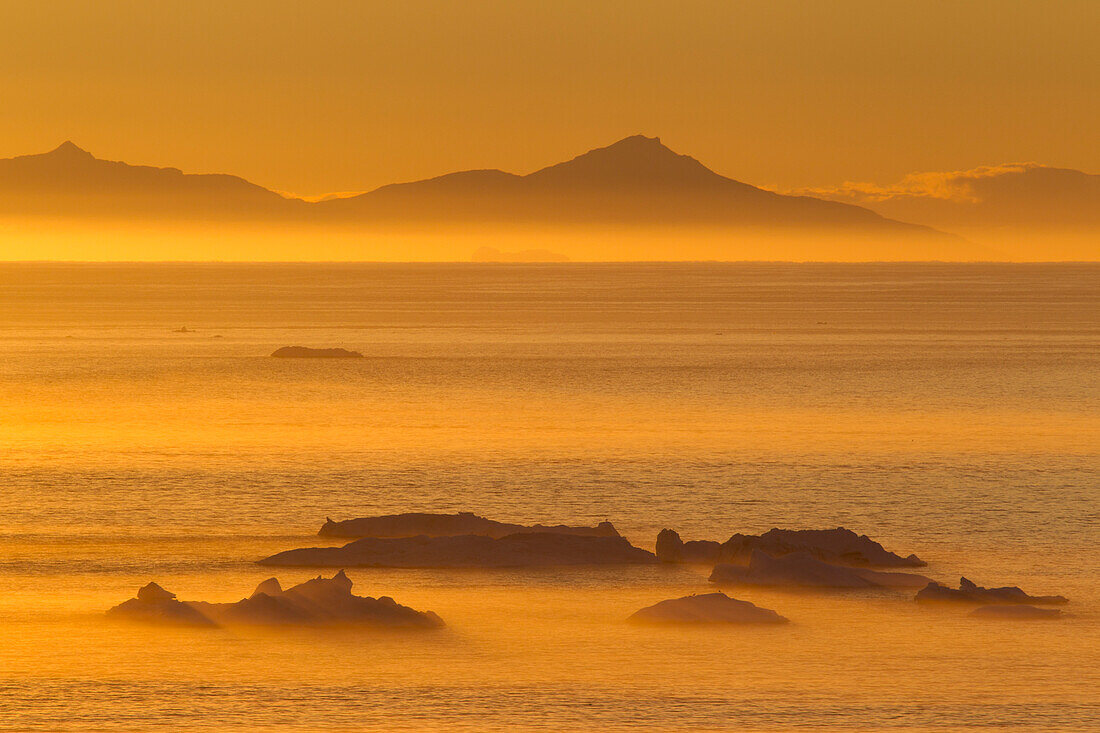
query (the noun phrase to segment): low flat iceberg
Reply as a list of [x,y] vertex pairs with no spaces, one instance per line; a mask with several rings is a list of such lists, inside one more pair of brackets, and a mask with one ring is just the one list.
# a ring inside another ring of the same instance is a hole
[[1064,613],[1059,609],[1049,609],[1028,605],[993,605],[976,608],[968,614],[972,617],[1007,620],[1056,620],[1064,617]]
[[787,623],[788,619],[769,609],[759,607],[749,602],[732,598],[721,592],[716,592],[700,595],[694,595],[662,601],[638,611],[631,615],[628,620],[637,623],[674,624],[776,624]]
[[746,563],[754,551],[762,551],[774,557],[800,552],[805,552],[819,560],[833,564],[857,567],[922,567],[927,564],[913,553],[905,557],[885,549],[882,545],[865,535],[861,535],[842,527],[833,529],[817,530],[789,530],[774,528],[761,535],[735,534],[723,543],[707,540],[683,542],[678,533],[670,529],[661,530],[657,539],[657,556],[662,562],[705,563]]
[[538,566],[560,566],[657,563],[654,554],[633,546],[622,536],[592,536],[550,533],[518,533],[499,538],[477,535],[432,537],[424,536],[397,538],[363,538],[338,547],[304,548],[284,551],[258,561],[260,565],[306,567],[394,567],[417,568],[492,568]]
[[317,534],[324,537],[349,538],[397,538],[423,536],[434,537],[468,535],[480,535],[498,538],[517,533],[548,533],[616,537],[620,536],[612,524],[605,521],[593,527],[536,524],[528,526],[491,520],[469,512],[462,512],[454,514],[408,512],[399,514],[365,517],[336,521],[328,518]]
[[342,348],[314,348],[299,346],[287,346],[276,349],[270,357],[283,358],[363,358],[363,353]]
[[915,600],[924,603],[963,603],[989,605],[1018,604],[1059,605],[1069,603],[1068,599],[1060,595],[1040,596],[1031,596],[1016,586],[989,588],[981,587],[962,576],[958,589],[953,589],[935,582],[931,582],[916,594]]
[[752,554],[748,565],[716,564],[709,581],[719,584],[732,584],[769,587],[812,588],[917,588],[926,586],[930,582],[929,578],[915,574],[877,571],[864,568],[856,568],[826,563],[803,551],[775,557],[756,549]]

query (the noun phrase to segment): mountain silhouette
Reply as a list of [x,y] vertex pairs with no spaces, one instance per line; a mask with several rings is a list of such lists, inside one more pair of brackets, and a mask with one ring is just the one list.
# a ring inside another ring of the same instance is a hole
[[694,158],[669,149],[658,138],[635,135],[524,175],[495,170],[467,170],[418,181],[387,185],[365,193],[304,200],[277,193],[233,175],[201,174],[101,159],[69,141],[48,152],[0,160],[0,223],[60,253],[60,258],[215,259],[468,260],[543,260],[980,260],[1001,259],[997,250],[921,224],[906,223],[850,202],[774,192],[723,176]]
[[301,220],[305,222],[374,224],[469,223],[568,225],[574,224],[739,226],[852,228],[874,232],[936,235],[929,229],[889,220],[866,208],[807,196],[780,195],[719,175],[692,157],[671,151],[656,138],[635,135],[523,176],[490,169],[463,171],[415,182],[388,185],[361,195],[310,202],[288,198],[235,176],[222,174],[186,174],[177,169],[135,165],[100,159],[69,141],[49,152],[0,160],[0,212],[57,217],[122,217],[178,219]]
[[[582,186],[636,188],[640,189],[682,186],[692,187],[712,185],[721,181],[729,181],[706,167],[694,158],[676,153],[662,144],[659,138],[635,135],[623,139],[609,146],[592,150],[567,161],[541,169],[525,177],[532,184],[548,187],[557,186],[571,187]],[[744,184],[737,184],[746,188],[753,188]]]
[[0,211],[13,214],[85,217],[126,217],[238,219],[283,215],[303,202],[292,201],[236,176],[221,174],[186,174],[177,169],[130,165],[126,163],[99,159],[69,141],[49,152],[0,160]]
[[322,201],[315,205],[329,216],[342,219],[390,221],[473,221],[512,224],[585,224],[705,226],[821,227],[910,234],[936,235],[932,230],[887,219],[867,208],[805,196],[782,195],[722,176],[690,156],[677,154],[655,138],[635,135],[523,176],[496,170],[473,170],[407,183],[389,185],[357,196]]

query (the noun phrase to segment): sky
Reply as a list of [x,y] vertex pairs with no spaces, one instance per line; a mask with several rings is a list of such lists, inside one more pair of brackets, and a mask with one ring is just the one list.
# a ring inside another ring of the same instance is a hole
[[230,172],[276,190],[306,195],[358,190],[470,168],[500,168],[522,174],[634,133],[653,135],[726,175],[758,185],[783,188],[898,179],[909,173],[1031,161],[1100,173],[1100,93],[1100,3],[1095,0],[926,0],[919,2],[852,0],[505,1],[404,0],[400,2],[252,0],[55,0],[39,3],[0,0],[0,157],[45,151],[69,138],[100,157],[200,172]]

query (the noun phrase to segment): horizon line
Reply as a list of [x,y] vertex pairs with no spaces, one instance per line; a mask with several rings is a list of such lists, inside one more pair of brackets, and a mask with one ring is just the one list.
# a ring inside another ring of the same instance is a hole
[[1048,265],[1063,264],[1100,265],[1100,260],[950,260],[939,259],[919,260],[755,260],[751,259],[731,260],[706,259],[702,260],[588,260],[515,262],[499,261],[445,260],[169,260],[92,260],[28,259],[24,260],[0,260],[0,266],[28,264],[129,265],[235,265],[239,264],[266,265],[461,265],[481,266],[488,265],[523,266],[650,265],[708,264],[779,264],[802,265],[822,264],[843,265],[898,265],[931,264],[956,265]]

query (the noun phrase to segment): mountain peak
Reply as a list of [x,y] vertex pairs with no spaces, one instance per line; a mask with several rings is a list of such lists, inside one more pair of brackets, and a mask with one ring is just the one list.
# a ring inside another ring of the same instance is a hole
[[67,140],[47,154],[47,155],[76,159],[90,159],[94,157],[91,153],[82,149],[70,140]]
[[591,150],[573,159],[578,160],[588,157],[596,157],[628,159],[657,159],[672,160],[676,159],[695,160],[687,156],[678,154],[663,144],[659,137],[649,137],[638,134],[623,138],[609,145]]
[[606,147],[607,148],[625,147],[646,148],[646,147],[655,149],[659,148],[667,150],[668,148],[662,144],[659,137],[650,137],[640,134],[635,134],[624,138]]
[[689,185],[694,182],[712,182],[721,177],[690,156],[678,154],[663,144],[659,137],[649,137],[637,134],[622,139],[607,146],[591,150],[568,161],[542,169],[531,174],[527,178],[540,181],[578,184],[643,186],[662,185]]

